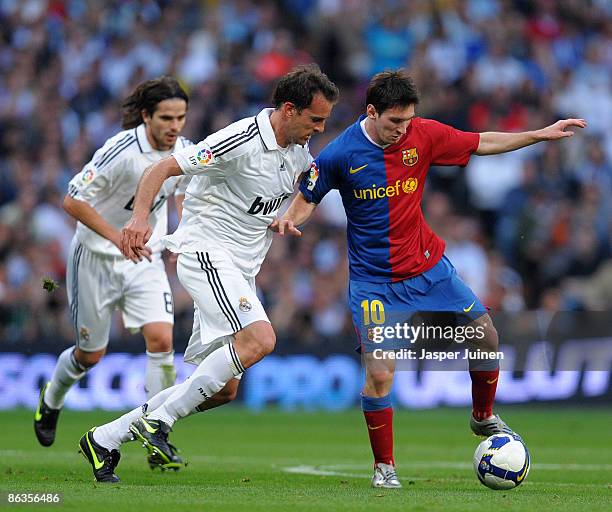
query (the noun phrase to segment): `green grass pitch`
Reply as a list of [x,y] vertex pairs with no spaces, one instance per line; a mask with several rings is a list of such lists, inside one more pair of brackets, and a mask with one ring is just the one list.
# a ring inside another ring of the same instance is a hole
[[57,442],[50,448],[39,447],[32,431],[32,411],[1,411],[0,474],[1,508],[7,507],[6,492],[62,492],[62,505],[12,505],[19,510],[59,509],[80,511],[161,510],[172,512],[182,510],[316,511],[429,510],[460,511],[527,511],[531,510],[584,511],[612,510],[612,411],[608,409],[501,408],[502,416],[525,437],[534,462],[527,481],[512,491],[491,491],[480,484],[472,471],[471,458],[478,441],[467,429],[467,410],[396,411],[396,457],[403,490],[370,489],[371,457],[362,415],[357,409],[342,413],[284,413],[276,411],[252,413],[233,405],[179,421],[171,438],[189,464],[178,473],[152,472],[145,463],[145,451],[135,443],[125,445],[117,472],[123,481],[118,485],[95,484],[89,466],[77,452],[77,440],[89,427],[111,419],[116,415],[102,412],[84,413],[66,411],[61,414]]

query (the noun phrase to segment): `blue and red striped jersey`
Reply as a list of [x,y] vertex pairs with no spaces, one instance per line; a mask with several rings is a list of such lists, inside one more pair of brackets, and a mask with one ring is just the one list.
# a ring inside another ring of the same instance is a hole
[[309,202],[318,203],[332,188],[340,191],[348,222],[347,230],[350,279],[373,282],[392,282],[404,280],[427,271],[439,261],[444,252],[445,244],[426,223],[421,207],[426,176],[431,165],[454,165],[465,166],[479,145],[480,134],[461,131],[433,120],[418,118],[412,120],[405,135],[397,142],[383,149],[366,137],[360,124],[364,115],[325,147],[302,180],[300,190]]

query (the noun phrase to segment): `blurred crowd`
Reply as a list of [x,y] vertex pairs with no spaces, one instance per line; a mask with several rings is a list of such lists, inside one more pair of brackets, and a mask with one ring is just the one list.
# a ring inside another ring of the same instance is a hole
[[[387,68],[408,67],[422,94],[418,114],[470,131],[521,131],[545,126],[564,116],[588,119],[588,129],[572,138],[498,156],[474,157],[466,168],[433,168],[423,203],[429,223],[447,241],[448,255],[466,281],[490,308],[511,311],[539,308],[551,311],[607,308],[612,302],[612,5],[609,0],[109,0],[0,0],[0,346],[13,350],[45,339],[59,345],[72,340],[64,283],[67,251],[75,224],[60,207],[69,180],[119,127],[121,101],[139,82],[165,73],[177,76],[191,95],[185,135],[195,141],[239,118],[256,113],[267,104],[273,82],[296,64],[314,61],[340,86],[342,96],[324,133],[312,140],[313,155],[362,112],[365,88],[372,74]],[[344,215],[337,194],[328,195],[299,240],[276,240],[258,279],[259,291],[285,348],[298,350],[325,345],[342,349],[353,333],[346,303],[347,268]],[[179,332],[190,332],[192,305],[170,266]],[[62,287],[51,295],[41,289],[41,278],[53,277]],[[125,336],[117,322],[112,336]]]

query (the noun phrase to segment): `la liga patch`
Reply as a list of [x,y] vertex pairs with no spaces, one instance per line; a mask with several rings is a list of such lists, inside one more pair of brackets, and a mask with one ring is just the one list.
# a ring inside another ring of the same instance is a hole
[[196,159],[199,165],[204,166],[208,164],[212,159],[213,157],[212,152],[208,149],[204,148],[204,149],[199,150],[196,156]]
[[94,173],[92,169],[86,169],[83,173],[82,178],[82,182],[86,185],[90,184],[94,179]]

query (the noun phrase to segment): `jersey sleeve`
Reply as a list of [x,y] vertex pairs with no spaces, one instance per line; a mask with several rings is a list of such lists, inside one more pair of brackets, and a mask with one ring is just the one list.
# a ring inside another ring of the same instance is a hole
[[177,161],[183,173],[187,175],[205,175],[211,178],[222,179],[226,178],[237,172],[243,167],[244,159],[248,157],[250,151],[253,146],[248,143],[257,133],[254,129],[248,129],[243,132],[236,133],[236,128],[232,129],[228,127],[210,135],[196,145],[186,147],[172,154]]
[[451,165],[466,166],[472,154],[477,150],[480,140],[480,133],[462,131],[433,120],[422,120],[431,139],[432,147],[432,165]]
[[185,194],[186,190],[191,180],[191,176],[187,176],[186,175],[182,176],[178,176],[177,179],[175,188],[174,192],[174,196],[186,195]]
[[318,204],[329,191],[338,187],[338,167],[331,151],[324,149],[320,155],[315,160],[311,162],[309,170],[303,176],[299,188],[300,191],[309,202]]
[[[175,177],[175,182],[174,197],[178,196],[185,195],[186,190],[191,180],[191,176],[184,175]],[[186,148],[194,146],[194,143],[190,140],[184,137],[181,137],[181,141],[184,149]]]
[[298,184],[298,189],[302,179],[309,174],[314,159],[311,154],[307,145],[303,148],[306,150],[300,153],[302,157],[298,165],[295,170],[294,178],[293,182]]
[[115,177],[125,168],[127,152],[124,150],[136,140],[128,137],[116,141],[107,141],[104,146],[97,151],[89,162],[84,166],[82,170],[73,177],[69,183],[68,188],[68,195],[73,198],[84,202],[91,203],[100,192],[111,186]]

